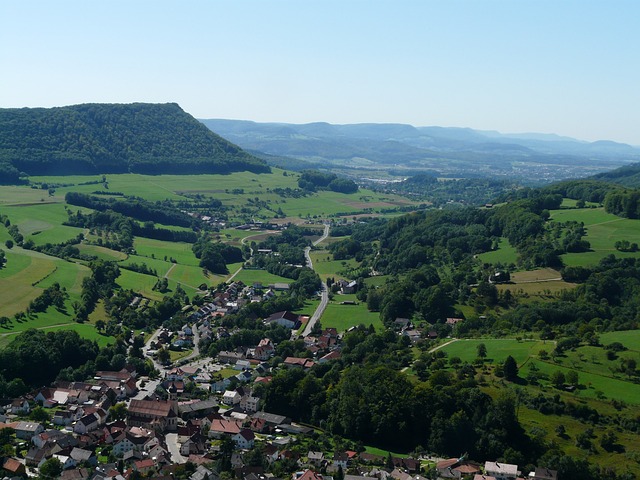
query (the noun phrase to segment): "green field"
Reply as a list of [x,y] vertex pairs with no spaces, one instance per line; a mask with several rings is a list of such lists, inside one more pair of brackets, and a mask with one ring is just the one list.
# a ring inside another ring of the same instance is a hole
[[[320,320],[321,324],[324,328],[332,327],[337,329],[340,332],[345,332],[348,328],[362,324],[366,326],[373,325],[378,332],[384,329],[379,312],[370,312],[367,308],[366,303],[359,302],[355,295],[347,294],[349,295],[334,295],[333,299],[327,306]],[[344,305],[340,303],[345,301],[358,302],[357,305]]]
[[12,224],[17,226],[25,239],[31,239],[37,245],[41,245],[47,243],[60,243],[71,239],[77,237],[79,233],[84,233],[84,229],[62,225],[68,218],[67,214],[62,203],[45,203],[45,204],[10,206],[2,207],[0,213],[6,214]]
[[449,358],[458,357],[464,362],[472,363],[477,357],[477,346],[481,343],[485,344],[487,351],[487,361],[491,361],[495,363],[502,362],[510,355],[515,359],[519,366],[525,363],[531,356],[535,356],[540,350],[545,349],[549,350],[553,348],[553,344],[546,344],[542,341],[519,341],[515,339],[492,339],[468,339],[455,341],[443,347],[442,350],[447,353]]
[[617,257],[623,258],[627,257],[640,258],[640,252],[620,252],[615,249],[614,245],[616,241],[621,240],[638,243],[640,236],[640,220],[622,218],[605,212],[603,208],[587,208],[583,209],[558,210],[552,212],[552,219],[558,221],[572,221],[583,222],[586,227],[587,235],[583,238],[589,242],[592,251],[581,253],[572,253],[566,254],[561,257],[565,264],[571,266],[584,266],[596,264],[607,255],[613,254]]
[[499,241],[498,249],[488,252],[483,253],[478,255],[478,258],[484,263],[496,264],[499,263],[506,265],[517,262],[518,256],[515,247],[511,246],[507,238],[501,237]]
[[121,261],[127,259],[127,254],[118,251],[112,250],[102,246],[86,244],[80,244],[75,246],[79,249],[81,254],[92,256],[95,256],[100,259],[107,261]]

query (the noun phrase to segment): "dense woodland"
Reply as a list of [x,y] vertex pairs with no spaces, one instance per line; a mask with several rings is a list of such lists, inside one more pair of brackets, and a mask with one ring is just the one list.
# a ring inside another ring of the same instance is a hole
[[30,175],[56,175],[122,173],[170,174],[227,173],[238,171],[266,172],[270,169],[265,163],[215,134],[175,104],[84,104],[50,109],[0,109],[0,174],[3,183],[18,181],[20,172]]

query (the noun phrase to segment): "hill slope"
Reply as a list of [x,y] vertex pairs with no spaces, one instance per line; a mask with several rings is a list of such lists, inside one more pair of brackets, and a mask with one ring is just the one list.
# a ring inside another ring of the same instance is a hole
[[621,167],[611,171],[595,175],[593,178],[604,181],[619,184],[627,187],[640,188],[640,163],[630,165]]
[[269,171],[265,163],[209,130],[175,104],[139,104],[87,104],[46,109],[0,109],[0,171],[4,168],[8,173],[15,169],[31,175],[115,173],[131,172],[152,174],[169,173],[222,173],[246,170],[257,172]]

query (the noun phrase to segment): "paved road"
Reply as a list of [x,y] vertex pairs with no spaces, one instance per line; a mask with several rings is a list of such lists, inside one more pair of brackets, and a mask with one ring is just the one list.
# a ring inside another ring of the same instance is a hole
[[[329,301],[328,294],[328,290],[325,282],[321,282],[321,300],[316,310],[309,320],[302,334],[303,337],[310,334],[315,324],[320,318],[324,312]],[[327,238],[329,234],[329,225],[325,223],[323,235],[317,240],[312,243],[316,246]],[[305,252],[306,261],[308,267],[314,269],[310,255],[310,247],[306,247]]]
[[157,329],[142,348],[143,355],[148,358],[153,362],[154,368],[161,372],[163,371],[163,365],[158,362],[156,358],[149,356],[148,353],[151,349],[150,344],[156,341],[161,329]]
[[191,327],[193,332],[193,337],[194,347],[192,353],[186,357],[185,357],[179,362],[184,363],[188,362],[199,356],[199,345],[198,347],[199,339],[199,332],[197,329],[197,325],[193,324]]
[[169,433],[165,436],[166,440],[167,447],[171,456],[171,461],[174,463],[183,464],[187,462],[187,459],[180,454],[180,446],[178,443],[178,437],[177,433]]

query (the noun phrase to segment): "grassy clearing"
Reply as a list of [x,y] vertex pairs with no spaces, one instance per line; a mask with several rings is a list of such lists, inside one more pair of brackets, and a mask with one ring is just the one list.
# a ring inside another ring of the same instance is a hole
[[[368,326],[372,324],[377,331],[382,331],[384,328],[379,316],[379,312],[370,312],[367,308],[366,303],[362,303],[357,300],[355,295],[335,295],[326,308],[320,320],[323,327],[334,327],[340,332],[345,332],[348,328],[362,324]],[[358,302],[358,305],[344,305],[340,303],[345,301]]]
[[60,243],[76,237],[84,230],[80,228],[67,226],[61,224],[68,219],[63,203],[53,203],[51,204],[42,204],[26,206],[7,206],[2,209],[2,213],[6,214],[10,220],[12,224],[16,225],[26,239],[31,239],[37,245],[41,245],[47,243]]
[[14,249],[6,251],[7,261],[6,267],[0,270],[0,316],[11,316],[26,309],[30,301],[37,297],[42,291],[33,285],[55,271],[57,262],[49,258],[45,258],[23,254],[24,250],[14,247]]
[[604,346],[615,342],[619,342],[632,351],[640,351],[640,330],[632,330],[630,331],[607,332],[600,335],[600,341]]
[[190,355],[193,351],[192,349],[187,349],[189,350],[177,351],[171,350],[169,351],[170,355],[171,362],[175,362]]
[[139,256],[153,259],[169,261],[172,257],[177,263],[197,266],[199,261],[193,253],[191,244],[180,242],[172,242],[136,237],[134,241],[134,248]]
[[75,246],[79,249],[81,254],[95,256],[99,259],[110,261],[121,261],[127,259],[127,254],[114,250],[108,249],[108,248],[96,245],[80,244]]
[[370,287],[373,286],[383,286],[390,277],[389,275],[379,275],[377,276],[371,277],[364,279],[365,284]]
[[622,218],[605,212],[603,208],[576,209],[557,211],[552,212],[552,219],[558,221],[571,221],[584,222],[588,234],[584,238],[590,243],[592,251],[581,253],[571,253],[563,255],[562,258],[566,265],[573,266],[586,266],[596,264],[607,255],[613,254],[617,257],[623,258],[627,257],[640,258],[640,252],[620,252],[615,249],[614,245],[617,240],[626,240],[637,243],[640,236],[640,221]]
[[315,270],[324,282],[329,277],[335,277],[336,279],[341,276],[338,272],[347,271],[358,267],[358,263],[354,259],[342,260],[332,260],[332,255],[326,250],[315,250],[310,252],[310,256],[312,260],[314,270]]
[[519,341],[515,339],[469,339],[467,340],[458,340],[442,348],[447,354],[449,358],[456,357],[460,358],[464,362],[473,362],[477,356],[477,347],[481,342],[486,346],[487,352],[487,356],[486,361],[495,363],[502,362],[510,355],[515,359],[519,366],[523,365],[530,357],[538,355],[539,350],[553,348],[553,345],[546,344],[542,341]]
[[499,240],[498,249],[493,251],[483,253],[478,255],[478,258],[484,263],[495,264],[500,263],[506,265],[517,262],[518,256],[515,247],[511,246],[507,238],[501,237]]
[[115,337],[112,337],[100,334],[93,325],[89,324],[76,324],[59,326],[48,328],[47,331],[70,330],[75,331],[83,338],[96,341],[100,347],[103,347],[115,343]]

